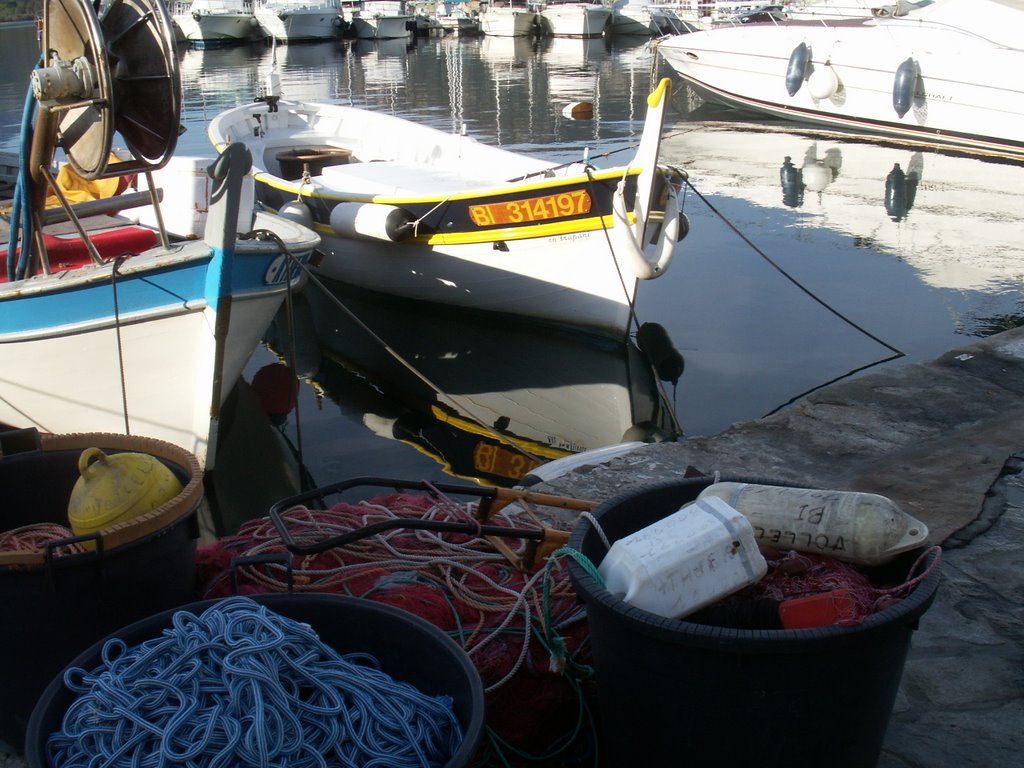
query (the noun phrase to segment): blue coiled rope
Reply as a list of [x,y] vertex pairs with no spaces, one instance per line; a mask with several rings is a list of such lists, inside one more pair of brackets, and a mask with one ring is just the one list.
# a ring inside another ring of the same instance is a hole
[[330,766],[407,768],[445,765],[460,746],[463,736],[448,696],[431,697],[381,671],[370,654],[340,654],[320,641],[311,627],[273,612],[249,598],[225,598],[197,616],[184,610],[173,614],[172,627],[132,648],[116,637],[103,645],[101,666],[91,672],[71,667],[64,674],[65,685],[77,695],[64,717],[61,730],[50,735],[46,746],[51,768],[102,766],[134,768],[180,765],[201,768],[245,766],[301,768]]

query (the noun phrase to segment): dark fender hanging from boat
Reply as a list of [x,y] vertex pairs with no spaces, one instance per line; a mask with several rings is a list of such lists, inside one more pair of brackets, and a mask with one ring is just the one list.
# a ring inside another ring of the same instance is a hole
[[912,104],[919,74],[917,62],[912,57],[908,57],[897,69],[894,80],[893,95],[893,105],[897,114],[901,119],[908,112]]
[[684,372],[685,365],[683,357],[674,346],[666,329],[660,324],[653,322],[645,322],[639,328],[636,335],[636,343],[660,379],[676,385]]
[[802,42],[795,48],[791,54],[785,79],[787,91],[790,96],[794,96],[800,89],[803,83],[807,71],[807,67],[810,60],[811,52],[807,44]]

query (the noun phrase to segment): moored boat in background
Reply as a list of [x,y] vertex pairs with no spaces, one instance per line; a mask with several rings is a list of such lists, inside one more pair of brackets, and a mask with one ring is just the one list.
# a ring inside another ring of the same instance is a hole
[[514,37],[534,35],[537,31],[538,15],[536,7],[525,0],[489,0],[482,2],[479,14],[481,29],[484,35],[503,37]]
[[414,15],[408,11],[405,0],[362,0],[358,2],[344,4],[345,19],[354,36],[359,39],[398,39],[411,37]]
[[260,39],[265,35],[255,16],[252,0],[193,0],[187,7],[183,4],[176,7],[173,20],[185,41],[195,45],[220,44],[235,44]]
[[459,3],[457,8],[455,2],[439,2],[436,7],[435,21],[443,32],[459,35],[476,35],[481,34],[479,15],[468,13],[465,8],[465,3]]
[[601,37],[609,23],[612,13],[611,8],[601,3],[575,2],[568,0],[556,0],[546,3],[541,7],[539,18],[541,34],[563,37]]
[[257,20],[265,35],[281,42],[295,42],[325,40],[340,37],[342,30],[342,19],[339,6],[336,0],[257,0],[254,13]]
[[1024,90],[1018,73],[1024,70],[1024,53],[1018,32],[1024,27],[1024,0],[922,0],[882,6],[865,15],[837,18],[830,14],[806,18],[800,13],[762,23],[732,24],[668,38],[659,43],[658,51],[681,78],[709,99],[754,112],[920,145],[1024,160]]
[[675,7],[668,4],[659,4],[649,0],[614,0],[611,4],[612,13],[607,31],[613,35],[632,35],[648,37],[683,33],[697,28],[691,21],[687,21],[678,15]]

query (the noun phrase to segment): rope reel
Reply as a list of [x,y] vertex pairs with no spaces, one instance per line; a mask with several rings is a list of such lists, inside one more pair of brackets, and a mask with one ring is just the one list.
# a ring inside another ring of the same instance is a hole
[[[170,159],[182,129],[180,121],[182,99],[181,82],[172,24],[165,5],[157,0],[113,0],[98,18],[89,0],[46,0],[43,34],[44,65],[32,73],[32,91],[39,104],[39,115],[33,145],[33,157],[48,161],[57,146],[62,148],[75,171],[88,180],[159,169]],[[119,135],[131,157],[114,162],[110,160],[115,131]]]

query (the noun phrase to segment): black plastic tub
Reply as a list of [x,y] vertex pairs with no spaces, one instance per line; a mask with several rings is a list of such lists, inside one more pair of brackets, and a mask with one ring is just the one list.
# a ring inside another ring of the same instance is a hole
[[[857,625],[795,630],[742,630],[668,619],[631,606],[609,593],[575,561],[569,560],[571,581],[587,608],[602,729],[602,744],[606,766],[691,764],[708,768],[715,766],[869,768],[877,763],[914,631],[934,597],[941,575],[936,567],[902,601],[872,615]],[[611,543],[672,514],[713,482],[710,478],[694,478],[633,490],[602,503],[592,513]],[[606,551],[595,526],[582,518],[572,532],[569,544],[597,565]],[[922,552],[902,554],[877,575],[902,580]],[[739,478],[720,478],[745,482],[772,482]]]
[[[0,740],[20,749],[33,706],[47,684],[73,657],[116,628],[164,609],[195,600],[195,545],[199,533],[195,515],[203,495],[200,466],[193,454],[163,441],[119,435],[91,433],[45,436],[26,430],[0,434],[3,455],[0,459],[0,531],[43,523],[68,525],[67,508],[72,489],[79,476],[78,459],[83,449],[96,446],[109,453],[128,451],[150,454],[169,467],[183,484],[182,491],[168,503],[129,522],[118,523],[93,534],[54,541],[39,550],[0,552],[0,601],[5,629],[0,635],[0,657],[4,662],[0,680]],[[92,549],[76,554],[57,554],[69,542],[85,542]]]
[[[281,615],[310,625],[322,641],[340,653],[365,652],[376,656],[382,670],[395,679],[409,683],[430,696],[446,695],[452,698],[454,711],[463,731],[463,743],[445,767],[469,766],[483,735],[485,710],[483,686],[478,672],[461,646],[432,624],[406,611],[369,600],[323,593],[275,593],[249,596],[254,600]],[[48,736],[59,729],[65,712],[75,696],[63,685],[63,673],[48,685],[33,712],[27,731],[25,757],[29,768],[48,768],[45,747]],[[173,608],[111,633],[131,647],[155,637],[172,624]],[[91,669],[99,666],[104,639],[83,652],[67,666]],[[180,607],[197,615],[219,600],[205,600]]]

